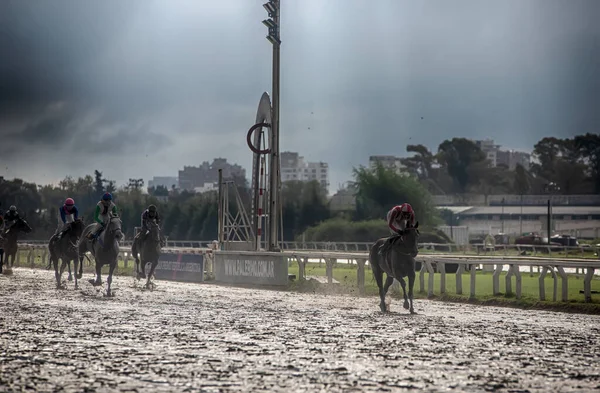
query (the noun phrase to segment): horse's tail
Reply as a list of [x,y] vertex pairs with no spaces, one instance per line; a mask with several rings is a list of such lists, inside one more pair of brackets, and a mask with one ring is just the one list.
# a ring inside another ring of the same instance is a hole
[[382,269],[379,265],[379,258],[380,256],[379,251],[381,244],[381,239],[379,239],[372,245],[369,251],[369,263],[370,263],[373,276],[372,279],[374,280],[376,274]]
[[134,238],[131,249],[131,253],[136,263],[138,263],[139,262],[137,246],[137,242],[135,238]]

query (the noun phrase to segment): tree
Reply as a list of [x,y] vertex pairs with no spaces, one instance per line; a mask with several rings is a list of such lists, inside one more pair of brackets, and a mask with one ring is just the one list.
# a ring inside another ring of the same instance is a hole
[[587,167],[587,173],[590,178],[594,188],[595,193],[600,193],[600,137],[598,134],[594,134],[586,133],[588,134],[576,136],[574,139],[574,145],[577,152],[583,162]]
[[417,213],[417,217],[422,224],[435,225],[440,221],[428,191],[421,184],[418,180],[410,176],[403,176],[378,164],[373,170],[362,167],[354,170],[355,184],[357,188],[355,220],[385,219],[387,212],[394,206],[404,202],[410,203]]
[[94,188],[95,193],[98,198],[104,193],[104,179],[102,178],[102,174],[100,171],[96,170],[94,172]]
[[455,191],[460,193],[464,193],[470,185],[477,184],[482,172],[480,168],[485,168],[489,166],[486,160],[486,157],[482,150],[472,141],[465,138],[454,138],[451,140],[446,140],[439,145],[438,152],[438,161],[445,167],[447,172],[454,181]]
[[520,195],[524,195],[528,193],[531,187],[530,181],[526,170],[522,165],[518,164],[515,169],[515,175],[514,180],[513,187],[516,193]]

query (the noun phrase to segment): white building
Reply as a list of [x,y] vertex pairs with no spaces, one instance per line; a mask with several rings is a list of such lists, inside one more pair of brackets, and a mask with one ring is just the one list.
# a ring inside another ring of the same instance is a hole
[[492,168],[502,164],[510,170],[515,170],[517,165],[521,165],[528,171],[530,167],[531,156],[529,153],[512,150],[501,150],[500,145],[495,144],[493,139],[487,139],[483,140],[476,140],[475,142],[480,149],[486,154],[486,158],[490,161]]
[[[475,207],[467,206],[459,207],[449,207],[454,213],[459,225],[468,226],[470,234],[492,235],[503,232],[507,234],[518,235],[525,232],[535,232],[542,233],[547,230],[547,206],[491,206]],[[588,238],[597,238],[600,234],[600,206],[554,206],[552,210],[552,225],[553,233],[566,234]]]
[[305,162],[302,156],[295,152],[282,152],[280,156],[281,164],[281,176],[282,182],[291,181],[311,181],[316,180],[327,190],[329,186],[329,181],[328,164],[324,162]]
[[177,177],[167,176],[154,176],[151,181],[150,179],[148,182],[148,187],[150,188],[155,187],[162,186],[170,190],[173,186],[174,184],[176,188],[178,184],[178,179]]
[[210,183],[204,183],[204,185],[199,187],[194,187],[194,192],[197,193],[203,193],[211,191],[215,191],[218,190],[218,184],[208,182]]
[[381,164],[384,168],[392,170],[399,174],[408,174],[406,170],[406,166],[402,164],[400,157],[393,156],[379,155],[369,156],[369,168],[375,169],[378,164]]

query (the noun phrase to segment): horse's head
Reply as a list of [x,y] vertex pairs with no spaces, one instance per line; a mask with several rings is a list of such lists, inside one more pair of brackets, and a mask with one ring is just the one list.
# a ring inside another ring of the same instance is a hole
[[419,225],[418,220],[414,226],[409,226],[404,230],[403,239],[404,239],[403,246],[410,249],[413,257],[418,254],[418,239],[420,235],[418,228]]
[[80,218],[77,219],[70,223],[69,228],[70,226],[69,232],[71,236],[75,238],[79,238],[82,234],[85,228],[84,221]]
[[160,241],[160,228],[156,220],[151,220],[148,222],[150,238],[154,241]]
[[106,234],[112,236],[119,241],[123,238],[122,227],[122,223],[118,215],[112,215],[106,229]]
[[21,231],[26,233],[30,233],[32,230],[32,229],[28,223],[22,218],[18,218],[15,222],[14,227],[17,231]]

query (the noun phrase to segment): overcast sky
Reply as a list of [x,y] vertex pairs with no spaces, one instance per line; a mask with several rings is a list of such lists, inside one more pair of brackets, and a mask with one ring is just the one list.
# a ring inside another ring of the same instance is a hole
[[[509,148],[529,149],[543,136],[566,137],[585,132],[600,133],[600,0],[411,0],[282,0],[281,97],[281,150],[296,151],[310,161],[329,162],[332,193],[351,176],[352,166],[367,165],[369,154],[405,155],[405,145],[422,143],[435,150],[442,140],[453,137],[490,138]],[[244,166],[250,176],[251,156],[244,135],[254,121],[260,94],[271,89],[271,45],[265,38],[263,1],[247,0],[133,0],[123,1],[51,0],[0,0],[0,175],[44,183],[56,182],[66,175],[79,176],[99,170],[122,185],[129,178],[177,175],[178,169],[220,156]]]

